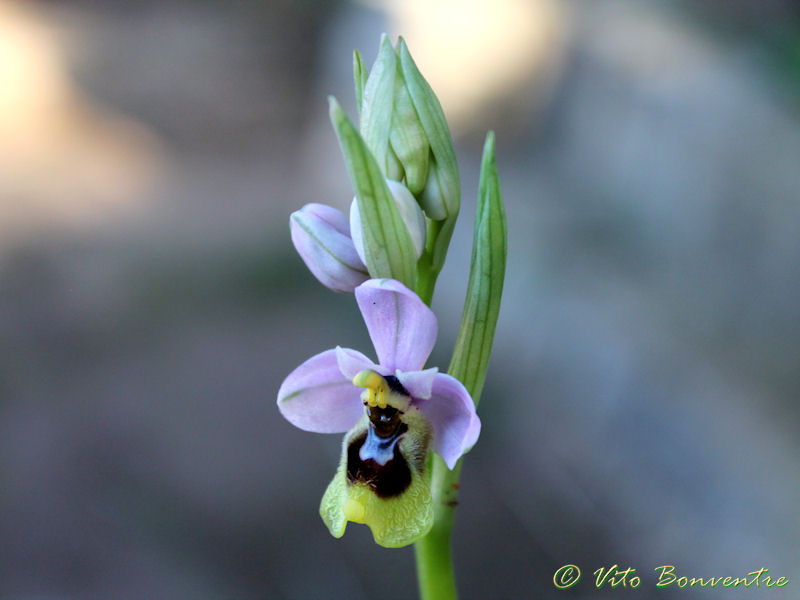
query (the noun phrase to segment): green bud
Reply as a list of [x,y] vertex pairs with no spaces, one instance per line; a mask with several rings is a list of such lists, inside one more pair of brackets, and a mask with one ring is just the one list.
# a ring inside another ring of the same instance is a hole
[[448,216],[448,211],[446,202],[439,181],[441,176],[441,172],[435,159],[431,157],[428,172],[428,176],[423,189],[418,197],[421,206],[429,218],[433,220],[445,220]]
[[460,202],[460,183],[456,157],[451,135],[441,106],[431,87],[423,77],[412,58],[402,37],[398,40],[398,49],[402,74],[412,103],[429,144],[432,156],[427,182],[431,180],[434,170],[436,174],[435,188],[422,192],[422,207],[431,219],[451,218],[458,214]]
[[330,118],[338,137],[350,178],[354,188],[361,220],[365,260],[370,276],[374,278],[394,278],[413,290],[416,282],[416,251],[412,240],[382,173],[367,146],[336,100],[330,97]]
[[454,352],[448,372],[463,383],[477,405],[485,378],[499,312],[504,280],[507,249],[507,234],[505,214],[495,162],[494,133],[488,132],[483,152],[469,281],[460,327]]
[[430,149],[430,145],[414,106],[404,80],[402,72],[398,63],[398,71],[395,81],[394,109],[390,134],[390,144],[404,168],[406,185],[412,193],[416,196],[422,192],[428,177],[428,169]]
[[401,182],[405,175],[404,167],[394,150],[390,144],[387,149],[386,168],[386,177],[397,182]]

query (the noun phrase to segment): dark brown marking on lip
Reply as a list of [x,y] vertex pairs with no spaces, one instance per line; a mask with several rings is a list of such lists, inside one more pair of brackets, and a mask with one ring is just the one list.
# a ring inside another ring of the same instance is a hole
[[384,438],[394,438],[399,435],[398,431],[401,424],[401,417],[403,413],[392,407],[388,406],[385,408],[367,406],[367,415],[377,436]]
[[[395,442],[392,459],[382,465],[372,459],[362,460],[358,454],[367,437],[367,431],[356,438],[349,444],[347,452],[347,480],[350,485],[359,482],[368,485],[379,498],[389,498],[398,496],[405,492],[411,484],[411,472],[405,459],[400,452],[399,445]],[[407,430],[407,426],[401,423],[397,433],[397,438]]]
[[384,378],[388,386],[393,392],[407,396],[411,396],[408,392],[396,377],[391,375],[386,375]]

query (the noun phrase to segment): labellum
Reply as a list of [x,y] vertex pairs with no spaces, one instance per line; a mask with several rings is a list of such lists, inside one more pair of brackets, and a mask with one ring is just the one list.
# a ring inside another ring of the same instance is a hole
[[358,374],[354,381],[358,385],[369,386],[363,393],[365,414],[356,426],[345,436],[340,467],[322,499],[320,514],[334,537],[341,537],[344,533],[347,521],[368,524],[377,544],[388,547],[400,547],[413,543],[428,532],[433,522],[432,500],[426,475],[426,461],[431,439],[431,426],[417,408],[411,405],[410,398],[396,378],[392,376],[382,377],[373,371]]

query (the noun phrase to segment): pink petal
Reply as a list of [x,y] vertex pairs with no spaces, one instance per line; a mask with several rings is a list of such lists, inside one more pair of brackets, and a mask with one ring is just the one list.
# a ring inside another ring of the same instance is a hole
[[331,207],[320,204],[312,203],[293,213],[290,219],[290,225],[292,241],[304,262],[319,281],[328,287],[337,291],[352,291],[358,285],[368,278],[365,266],[358,256],[349,234],[348,220],[343,213]]
[[408,230],[415,248],[417,258],[420,257],[424,249],[426,238],[426,224],[424,214],[415,198],[405,185],[396,181],[390,179],[386,179],[387,186],[392,194],[400,214]]
[[472,399],[464,386],[454,377],[444,374],[437,374],[434,380],[432,394],[429,400],[421,400],[415,403],[430,421],[433,428],[433,448],[445,461],[449,468],[453,469],[460,456],[472,447],[479,436],[481,425]]
[[438,370],[437,366],[423,371],[417,371],[405,372],[398,370],[394,373],[396,377],[410,395],[415,399],[426,400],[430,398],[432,393],[432,387]]
[[361,220],[357,202],[355,196],[350,206],[349,219],[349,224],[351,233],[351,237],[356,251],[362,263],[366,265],[366,260],[363,243],[363,236]]
[[351,382],[357,373],[363,370],[370,369],[381,373],[381,368],[370,360],[360,352],[350,349],[342,348],[337,346],[336,351],[337,364],[342,376]]
[[289,374],[280,387],[277,401],[280,412],[290,423],[303,430],[321,433],[334,433],[347,431],[355,425],[363,413],[363,407],[360,398],[360,390],[341,374],[337,361],[337,349],[331,349],[311,357]]
[[420,299],[416,294],[400,282],[390,279],[369,279],[355,289],[355,295],[377,354],[381,366],[392,372],[396,369],[408,372],[421,370],[433,347],[437,333],[437,321],[435,315]]

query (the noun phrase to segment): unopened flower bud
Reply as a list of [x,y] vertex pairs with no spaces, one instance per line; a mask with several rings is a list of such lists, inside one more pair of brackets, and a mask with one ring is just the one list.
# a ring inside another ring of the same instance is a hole
[[402,71],[397,74],[395,81],[394,107],[389,140],[390,145],[403,167],[406,185],[415,197],[421,193],[428,177],[428,170],[430,151],[430,145],[403,78]]
[[[425,245],[426,227],[424,215],[415,198],[405,186],[399,182],[387,179],[386,183],[394,199],[399,212],[411,238],[417,258],[422,254]],[[350,211],[350,229],[352,238],[356,251],[363,262],[366,262],[364,251],[362,230],[363,226],[356,199],[354,198]]]
[[421,74],[409,52],[404,40],[400,38],[397,51],[400,59],[400,70],[414,110],[430,147],[429,166],[424,188],[421,193],[420,201],[428,217],[434,220],[454,219],[458,213],[460,204],[460,184],[455,152],[450,132],[439,101],[430,86]]
[[309,269],[321,283],[334,290],[352,292],[355,287],[369,278],[364,262],[360,259],[350,236],[348,218],[341,212],[324,204],[310,203],[292,214],[290,220],[291,238],[299,254]]

